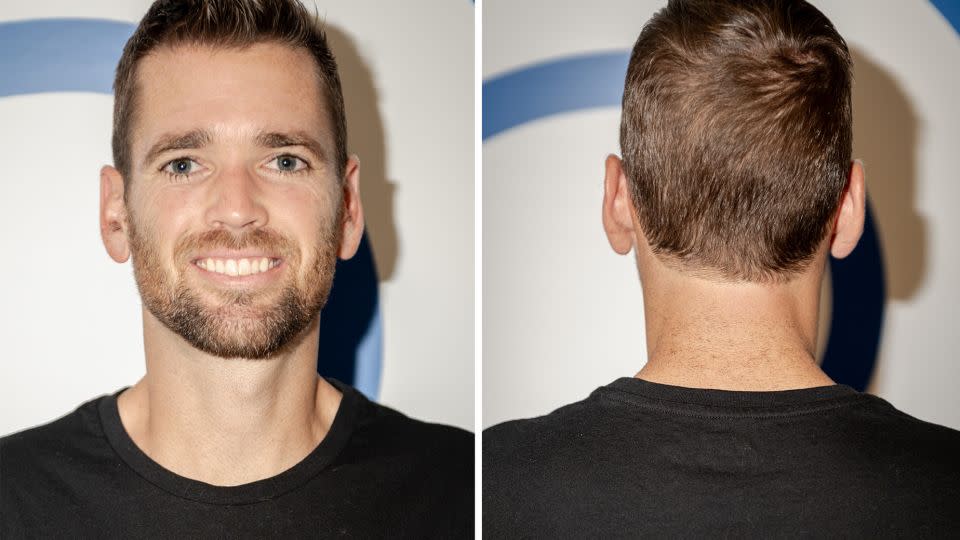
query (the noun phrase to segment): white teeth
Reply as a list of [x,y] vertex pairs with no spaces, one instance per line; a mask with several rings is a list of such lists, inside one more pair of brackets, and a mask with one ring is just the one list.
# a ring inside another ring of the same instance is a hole
[[217,259],[209,258],[197,260],[196,265],[208,271],[233,276],[245,276],[260,273],[276,267],[280,264],[279,260],[264,257],[259,259]]

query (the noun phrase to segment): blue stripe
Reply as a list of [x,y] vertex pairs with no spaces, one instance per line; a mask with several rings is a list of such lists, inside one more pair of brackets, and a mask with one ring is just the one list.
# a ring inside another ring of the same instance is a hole
[[370,399],[376,400],[379,395],[383,353],[383,334],[379,300],[374,308],[375,315],[369,320],[367,331],[357,346],[355,354],[357,358],[354,377],[354,386]]
[[0,24],[0,69],[5,74],[0,80],[0,97],[45,92],[75,91],[111,94],[114,71],[125,43],[136,28],[132,23],[92,19],[41,19]]
[[565,58],[532,66],[498,76],[483,83],[482,94],[482,136],[484,140],[518,125],[552,115],[586,109],[620,106],[625,75],[629,57],[629,52],[617,51]]
[[960,1],[956,0],[930,0],[933,5],[937,8],[944,17],[951,25],[958,34],[960,34]]

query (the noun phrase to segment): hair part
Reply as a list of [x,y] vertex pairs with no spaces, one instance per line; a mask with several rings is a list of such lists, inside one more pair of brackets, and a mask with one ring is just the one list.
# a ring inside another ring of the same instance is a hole
[[787,282],[809,265],[830,227],[848,180],[852,146],[851,59],[845,42],[825,15],[803,0],[671,0],[644,27],[634,47],[626,78],[620,136],[623,160],[639,222],[654,254],[670,267],[731,281]]
[[338,178],[342,180],[347,160],[347,139],[343,95],[336,62],[316,18],[298,0],[157,0],[152,5],[125,46],[116,71],[112,147],[114,164],[124,178],[125,187],[129,186],[132,171],[131,154],[131,135],[136,119],[138,95],[138,67],[143,58],[159,47],[202,46],[226,48],[244,48],[260,43],[276,43],[307,50],[315,60],[321,86],[319,99],[325,99],[331,121],[335,147],[334,160]]

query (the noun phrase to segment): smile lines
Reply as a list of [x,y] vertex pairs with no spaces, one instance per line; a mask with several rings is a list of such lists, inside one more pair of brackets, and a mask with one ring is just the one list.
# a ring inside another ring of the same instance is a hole
[[247,258],[235,259],[216,259],[212,258],[200,259],[194,262],[195,265],[203,269],[211,272],[233,276],[245,276],[264,272],[279,265],[281,260],[264,257],[251,259]]

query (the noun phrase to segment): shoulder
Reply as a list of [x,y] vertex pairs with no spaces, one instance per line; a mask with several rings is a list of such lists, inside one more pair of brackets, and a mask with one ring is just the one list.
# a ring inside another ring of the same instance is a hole
[[70,460],[85,449],[105,441],[99,418],[99,403],[109,396],[102,396],[84,403],[75,410],[52,422],[8,435],[0,438],[0,453],[2,466],[5,478],[24,467],[33,465],[54,459],[59,460]]
[[473,481],[474,449],[473,434],[455,427],[413,419],[389,407],[370,400],[354,388],[339,381],[331,380],[343,394],[339,416],[344,415],[342,423],[335,419],[333,429],[343,425],[342,433],[348,437],[337,459],[339,465],[358,467],[362,470],[375,473],[383,480],[409,487],[418,486],[435,491],[472,489]]
[[561,407],[544,416],[508,421],[486,428],[483,433],[483,450],[484,466],[499,466],[501,461],[511,462],[524,455],[531,458],[545,451],[556,452],[569,445],[576,445],[578,440],[583,440],[585,435],[594,431],[597,425],[596,421],[603,413],[604,405],[596,393],[584,400]]
[[924,438],[949,443],[955,445],[960,444],[960,431],[949,427],[921,420],[901,410],[882,398],[872,395],[864,394],[872,403],[877,422],[887,424],[903,430],[913,436],[920,436]]
[[587,399],[561,407],[544,416],[510,421],[495,425],[484,430],[482,439],[483,495],[485,505],[490,504],[491,509],[503,506],[508,508],[520,503],[517,499],[532,486],[537,486],[534,492],[548,492],[562,487],[569,477],[570,472],[585,470],[610,441],[610,430],[617,430],[613,425],[616,412],[595,392]]
[[[597,429],[600,424],[597,420],[607,405],[596,393],[588,398],[562,407],[542,416],[503,422],[483,431],[482,470],[483,525],[485,534],[489,532],[492,537],[509,537],[549,535],[539,518],[554,515],[559,521],[562,516],[551,510],[555,497],[584,489],[585,473],[588,469],[588,462],[595,459],[594,445],[603,445],[607,435]],[[564,502],[568,512],[576,512],[569,500]]]
[[898,409],[888,402],[876,396],[864,395],[870,404],[847,418],[848,424],[841,427],[849,429],[853,439],[871,447],[878,451],[884,451],[889,457],[898,461],[909,461],[919,466],[936,469],[941,468],[952,477],[960,479],[960,470],[955,467],[955,456],[960,454],[960,431],[944,426],[920,420]]
[[455,427],[413,419],[388,407],[363,399],[359,403],[357,420],[347,448],[339,457],[337,468],[354,467],[366,477],[376,477],[377,491],[391,493],[404,503],[406,510],[413,515],[433,515],[434,525],[446,531],[458,531],[454,534],[445,533],[441,536],[459,537],[473,530],[474,486],[474,438],[472,433]]
[[433,460],[438,464],[445,463],[473,463],[473,434],[457,427],[413,419],[389,407],[364,399],[361,401],[355,435],[370,443],[368,447],[375,448],[382,454],[394,454]]
[[72,412],[50,423],[8,435],[0,439],[0,505],[6,524],[15,523],[20,512],[38,505],[51,504],[49,495],[51,482],[59,482],[65,485],[81,486],[91,477],[111,467],[113,452],[103,433],[99,418],[99,404],[107,395],[87,402]]

